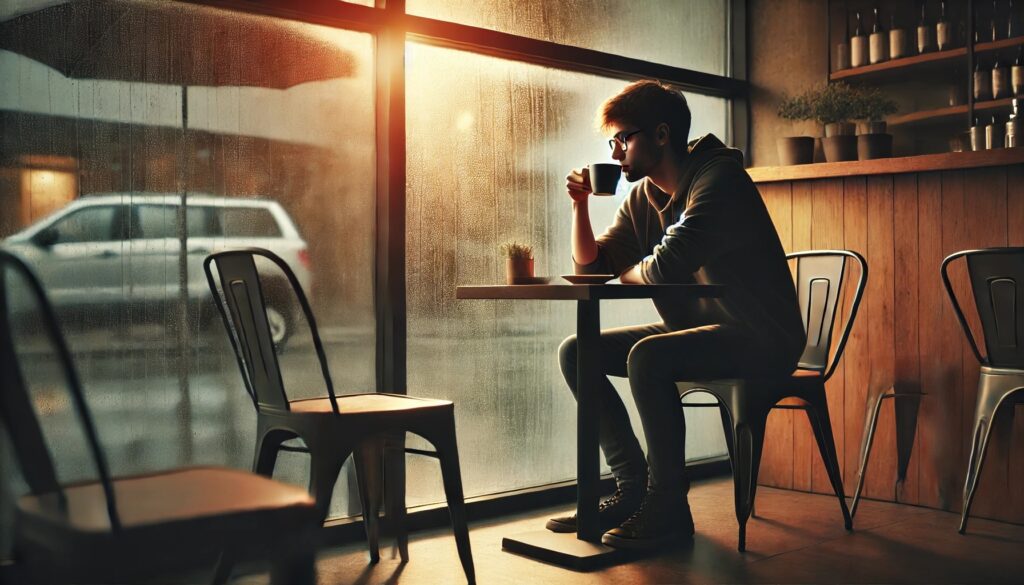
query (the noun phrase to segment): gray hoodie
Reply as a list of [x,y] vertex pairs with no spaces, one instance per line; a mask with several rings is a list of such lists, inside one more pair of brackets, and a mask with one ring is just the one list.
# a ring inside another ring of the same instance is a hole
[[794,284],[785,257],[785,252],[759,192],[742,166],[742,152],[725,146],[716,136],[709,134],[690,143],[678,192],[669,196],[646,178],[635,186],[617,212],[613,224],[597,239],[598,257],[593,263],[578,267],[580,272],[619,274],[637,263],[646,283],[701,283],[725,285],[727,293],[723,299],[655,300],[655,304],[666,325],[675,330],[719,323],[745,327],[757,340],[778,350],[795,364],[806,342]]

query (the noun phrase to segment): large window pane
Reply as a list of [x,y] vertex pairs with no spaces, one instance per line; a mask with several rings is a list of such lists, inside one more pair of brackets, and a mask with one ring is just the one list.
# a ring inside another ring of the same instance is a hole
[[[570,302],[522,301],[456,301],[456,285],[504,282],[504,262],[498,250],[503,242],[514,239],[534,245],[537,274],[555,276],[572,272],[570,253],[570,204],[563,185],[568,170],[593,162],[610,161],[606,140],[593,128],[594,112],[602,100],[623,88],[623,82],[411,43],[407,47],[408,198],[407,202],[408,372],[410,394],[455,400],[464,484],[469,495],[477,495],[568,479],[575,476],[575,404],[562,379],[556,357],[558,344],[575,329],[575,306]],[[687,457],[695,459],[725,452],[718,413],[690,412]],[[725,137],[725,100],[690,95],[694,136],[710,132]],[[603,327],[658,321],[650,301],[609,301],[602,305]],[[624,186],[615,197],[596,198],[590,208],[596,231],[608,225],[626,193]],[[410,485],[410,501],[441,501],[440,480]],[[436,465],[411,460],[415,477],[437,477]],[[626,380],[614,379],[633,414],[635,430],[640,431]]]
[[546,0],[407,0],[407,11],[412,14],[484,28],[691,69],[722,75],[726,72],[728,0],[577,0],[553,2]]
[[[184,464],[216,464],[250,468],[255,438],[255,415],[220,320],[213,308],[201,262],[210,251],[253,245],[275,251],[295,270],[309,295],[325,341],[335,387],[341,393],[373,391],[375,382],[373,286],[375,173],[373,38],[366,34],[175,3],[82,2],[2,15],[0,42],[0,208],[0,238],[32,263],[58,308],[115,474],[142,472]],[[307,331],[292,298],[275,290],[269,295],[276,332],[282,334],[282,364],[287,388],[296,399],[325,394]],[[306,485],[308,466],[305,456],[282,454],[277,478]],[[334,503],[334,514],[358,513],[358,499],[348,497],[350,481],[342,477]],[[182,223],[182,198],[189,212]]]

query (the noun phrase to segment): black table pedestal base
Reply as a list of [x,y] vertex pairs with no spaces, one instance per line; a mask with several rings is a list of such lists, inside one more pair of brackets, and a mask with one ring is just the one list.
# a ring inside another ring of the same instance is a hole
[[576,533],[556,533],[546,530],[538,530],[503,538],[502,543],[503,550],[578,571],[587,571],[613,564],[626,558],[625,552],[599,543],[593,543],[577,539]]

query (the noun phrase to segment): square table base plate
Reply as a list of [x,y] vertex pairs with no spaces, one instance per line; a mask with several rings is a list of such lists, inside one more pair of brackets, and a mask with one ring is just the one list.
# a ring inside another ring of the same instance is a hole
[[546,530],[537,530],[503,538],[502,549],[506,551],[579,571],[587,571],[619,562],[627,557],[624,551],[598,543],[593,543],[577,539],[576,533],[557,533]]

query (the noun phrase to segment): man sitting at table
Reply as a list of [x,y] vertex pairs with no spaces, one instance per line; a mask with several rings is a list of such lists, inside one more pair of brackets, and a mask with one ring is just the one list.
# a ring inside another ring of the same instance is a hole
[[[601,386],[600,446],[618,484],[615,493],[601,503],[599,514],[605,545],[628,548],[647,548],[693,534],[694,526],[687,499],[689,484],[684,467],[685,422],[676,385],[677,381],[789,374],[794,368],[806,342],[796,292],[780,240],[758,191],[744,169],[740,150],[728,148],[711,133],[688,143],[691,115],[683,94],[652,80],[632,83],[601,106],[597,119],[628,182],[637,182],[619,208],[613,224],[595,240],[587,209],[591,188],[586,168],[573,170],[566,179],[573,208],[572,251],[577,273],[618,274],[622,283],[693,283],[725,285],[727,294],[721,299],[681,299],[653,301],[664,322],[602,331],[600,341]],[[648,444],[646,461],[623,404],[607,375],[627,377]],[[560,345],[560,366],[571,391],[576,394],[577,342],[573,335]],[[550,519],[547,528],[557,532],[576,531],[575,515]]]

